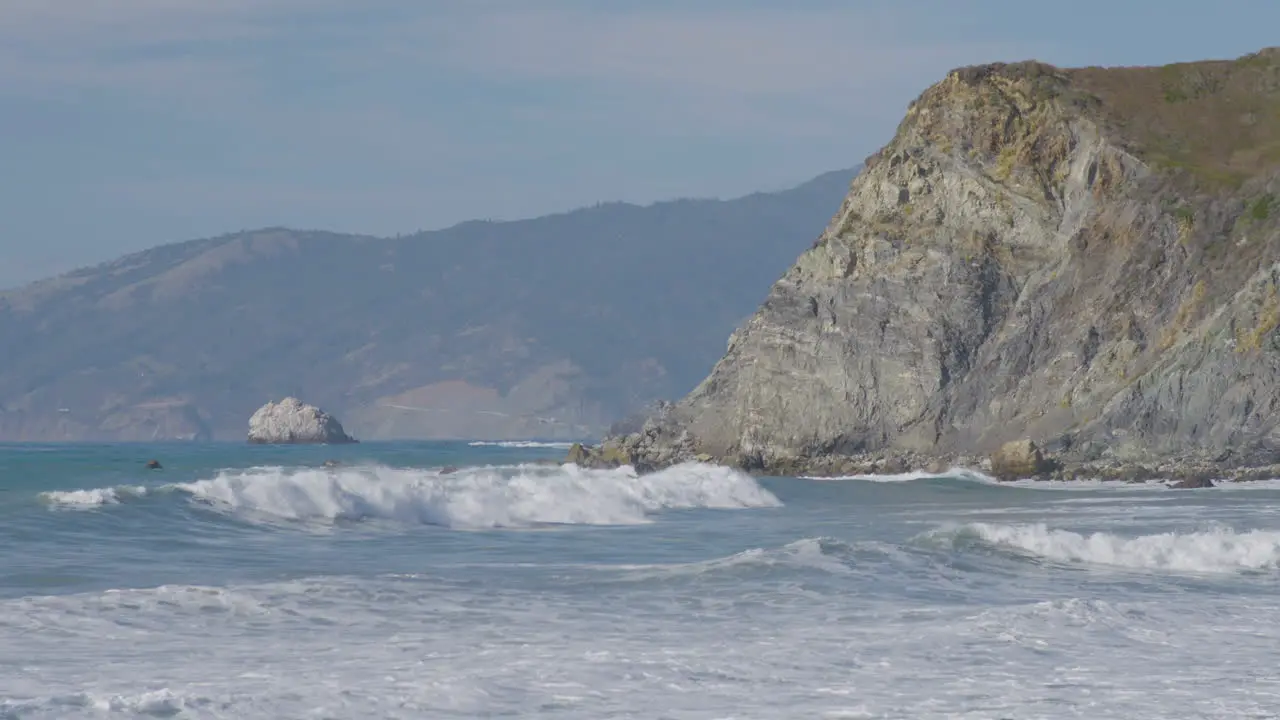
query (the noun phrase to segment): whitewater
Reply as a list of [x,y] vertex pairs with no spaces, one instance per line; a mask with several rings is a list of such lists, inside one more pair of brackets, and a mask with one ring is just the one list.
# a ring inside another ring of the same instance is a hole
[[[552,443],[377,443],[324,449],[221,445],[0,445],[0,718],[947,718],[1231,718],[1280,716],[1280,675],[1272,669],[1280,642],[1280,482],[1176,492],[1159,485],[997,483],[973,471],[827,479],[757,477],[697,462],[638,477],[631,469],[589,470],[557,462],[565,450]],[[163,470],[143,468],[155,456]]]

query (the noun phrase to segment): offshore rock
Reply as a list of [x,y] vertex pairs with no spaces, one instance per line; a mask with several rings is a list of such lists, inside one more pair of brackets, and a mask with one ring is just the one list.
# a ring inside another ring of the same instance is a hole
[[605,439],[640,465],[659,467],[701,456],[759,473],[826,475],[940,466],[957,457],[994,454],[1007,442],[1031,439],[1055,458],[1051,469],[1030,458],[1040,477],[1082,477],[1141,481],[1203,473],[1226,479],[1258,476],[1280,460],[1280,116],[1280,50],[1271,49],[1235,60],[1146,68],[1063,69],[1033,62],[987,65],[954,70],[911,104],[892,141],[869,159],[826,229],[772,287],[755,315],[730,337],[724,356],[692,393],[649,418],[640,431]]
[[305,404],[295,397],[288,397],[278,402],[269,402],[254,413],[249,422],[248,442],[254,444],[341,444],[358,442],[353,438],[348,436],[337,419],[314,406]]

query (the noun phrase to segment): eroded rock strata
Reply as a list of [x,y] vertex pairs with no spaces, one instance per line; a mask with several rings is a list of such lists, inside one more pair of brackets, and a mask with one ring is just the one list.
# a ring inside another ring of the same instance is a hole
[[955,70],[914,100],[891,142],[869,159],[822,235],[771,288],[755,315],[729,339],[725,355],[690,395],[655,412],[639,430],[578,451],[583,462],[606,456],[650,469],[701,457],[769,474],[840,475],[965,464],[990,469],[988,457],[1006,443],[1031,439],[1044,453],[1034,476],[1118,479],[1275,476],[1280,457],[1280,181],[1280,48],[1242,58],[1153,68],[1061,69],[1038,63],[996,64]]

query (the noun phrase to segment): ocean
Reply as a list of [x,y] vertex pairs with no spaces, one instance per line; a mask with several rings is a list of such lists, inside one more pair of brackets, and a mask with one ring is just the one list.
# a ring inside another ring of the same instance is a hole
[[718,718],[1255,718],[1280,716],[1280,482],[1175,492],[1156,485],[996,483],[971,472],[864,479],[755,478],[711,465],[687,465],[644,476],[539,463],[563,457],[564,447],[453,443],[371,443],[337,448],[222,445],[0,445],[0,718]]

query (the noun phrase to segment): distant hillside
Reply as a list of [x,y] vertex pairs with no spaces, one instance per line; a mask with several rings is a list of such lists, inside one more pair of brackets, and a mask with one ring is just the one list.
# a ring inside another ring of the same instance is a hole
[[576,438],[598,434],[614,419],[658,398],[679,396],[693,387],[723,352],[723,339],[757,307],[759,288],[774,282],[838,209],[855,170],[828,173],[794,189],[728,200],[680,200],[645,207],[616,203],[518,222],[468,222],[449,229],[395,239],[270,229],[164,246],[0,294],[0,441],[242,439],[248,416],[265,401],[293,393],[336,414],[361,438]]

